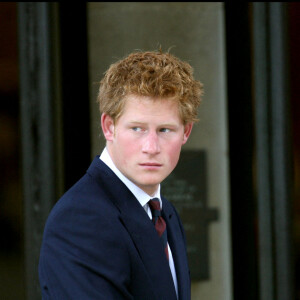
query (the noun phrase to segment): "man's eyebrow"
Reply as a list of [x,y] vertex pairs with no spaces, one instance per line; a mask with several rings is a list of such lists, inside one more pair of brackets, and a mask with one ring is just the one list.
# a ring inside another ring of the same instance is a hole
[[145,122],[134,120],[127,122],[130,124],[137,125],[135,124],[142,125],[147,123]]
[[[131,120],[133,121],[129,121],[128,124],[131,125],[147,125],[147,122],[140,121],[136,120]],[[173,123],[164,123],[157,125],[160,127],[170,127],[177,128],[178,126],[177,124]]]

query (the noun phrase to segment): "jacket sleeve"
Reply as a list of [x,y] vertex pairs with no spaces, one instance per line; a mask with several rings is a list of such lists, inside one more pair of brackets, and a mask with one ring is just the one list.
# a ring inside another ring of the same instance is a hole
[[42,297],[46,300],[87,299],[112,300],[116,299],[121,300],[133,299],[130,289],[130,260],[124,240],[124,234],[122,227],[117,222],[117,217],[112,222],[111,217],[103,213],[97,214],[92,207],[86,205],[81,207],[62,206],[56,209],[50,214],[45,228],[43,241],[40,254],[39,271],[40,283],[42,291]]

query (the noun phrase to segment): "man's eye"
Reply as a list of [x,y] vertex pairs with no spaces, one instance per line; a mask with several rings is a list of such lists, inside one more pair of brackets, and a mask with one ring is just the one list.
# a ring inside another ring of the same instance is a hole
[[159,132],[165,132],[166,133],[172,131],[168,128],[163,128],[159,130],[161,131]]
[[139,131],[143,130],[139,127],[132,127],[132,130],[137,132],[141,132]]

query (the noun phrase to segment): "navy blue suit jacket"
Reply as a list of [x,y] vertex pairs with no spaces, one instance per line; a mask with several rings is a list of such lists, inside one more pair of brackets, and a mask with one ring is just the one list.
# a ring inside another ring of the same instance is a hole
[[[94,160],[84,176],[69,190],[62,197],[53,208],[46,223],[40,255],[39,268],[39,276],[43,299],[62,300],[70,299],[79,300],[91,299],[96,300],[132,299],[139,300],[177,300],[173,281],[168,262],[165,256],[162,244],[150,219],[141,205],[129,190],[109,168],[97,156]],[[186,251],[184,231],[178,215],[172,204],[162,197],[163,207],[163,215],[167,224],[168,240],[174,259],[178,282],[179,300],[190,300],[190,279]]]

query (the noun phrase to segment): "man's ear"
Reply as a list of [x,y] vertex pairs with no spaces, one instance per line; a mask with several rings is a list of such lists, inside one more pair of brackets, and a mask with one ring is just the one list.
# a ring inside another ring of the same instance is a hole
[[181,144],[185,144],[187,141],[191,133],[193,127],[193,123],[192,122],[187,124],[184,126],[184,130],[183,143]]
[[108,114],[104,113],[101,116],[101,125],[104,136],[107,141],[112,141],[114,134],[114,122],[113,120]]

